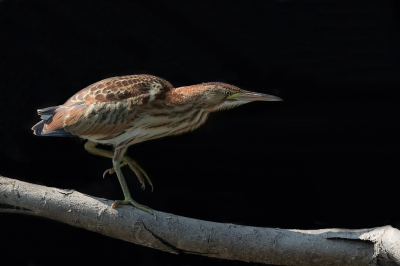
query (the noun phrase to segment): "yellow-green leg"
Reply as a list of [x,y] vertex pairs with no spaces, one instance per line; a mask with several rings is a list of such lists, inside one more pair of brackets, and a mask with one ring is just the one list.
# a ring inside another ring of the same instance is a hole
[[111,157],[113,162],[113,168],[118,178],[122,188],[125,200],[117,200],[111,205],[111,210],[116,207],[120,205],[126,205],[131,204],[135,207],[142,210],[154,215],[152,209],[144,205],[142,205],[133,200],[131,196],[127,185],[121,170],[120,165],[122,159],[128,147],[119,148],[114,151],[114,153],[108,151],[95,148],[96,144],[88,141],[85,145],[85,149],[94,154],[107,157]]
[[154,215],[152,209],[144,205],[142,205],[133,200],[131,196],[127,185],[120,168],[120,162],[114,158],[113,159],[113,165],[121,185],[125,199],[123,200],[117,200],[112,204],[111,209],[111,210],[119,205],[127,205],[131,204],[135,207],[139,209]]
[[[121,161],[120,166],[121,167],[128,165],[130,169],[134,172],[142,186],[143,189],[145,189],[145,177],[151,187],[152,192],[153,190],[153,185],[150,179],[147,174],[134,160],[127,156],[123,156]],[[111,158],[113,158],[114,154],[113,152],[101,149],[96,148],[97,143],[89,141],[88,140],[85,144],[85,149],[89,152],[95,155]],[[104,177],[106,173],[112,174],[116,171],[114,166],[113,168],[109,169],[104,172],[103,177]]]

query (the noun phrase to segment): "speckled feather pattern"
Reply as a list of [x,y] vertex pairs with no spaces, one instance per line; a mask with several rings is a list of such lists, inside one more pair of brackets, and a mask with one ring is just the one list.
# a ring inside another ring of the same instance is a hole
[[128,128],[140,113],[141,107],[147,103],[150,97],[149,90],[153,87],[157,86],[162,88],[166,91],[172,89],[172,85],[163,79],[148,75],[132,75],[134,76],[115,77],[106,79],[95,83],[83,89],[74,95],[65,103],[57,108],[52,117],[45,126],[43,131],[51,131],[63,128],[67,131],[78,136],[88,136],[92,135],[107,136],[118,133]]

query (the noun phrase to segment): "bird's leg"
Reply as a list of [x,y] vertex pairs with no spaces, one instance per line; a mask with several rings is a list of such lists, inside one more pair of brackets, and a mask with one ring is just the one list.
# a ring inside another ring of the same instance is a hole
[[[152,189],[153,192],[153,185],[150,179],[147,174],[134,160],[127,156],[123,156],[121,161],[120,166],[121,167],[128,165],[131,170],[135,173],[138,178],[140,183],[142,184],[142,187],[144,190],[145,186],[144,178],[146,178]],[[96,148],[97,143],[91,141],[87,141],[85,144],[85,149],[89,152],[95,155],[102,156],[110,158],[113,158],[114,153],[110,151],[105,150]],[[109,174],[113,174],[115,172],[114,167],[112,169],[106,170],[103,176],[108,172]]]
[[[128,165],[131,170],[135,173],[142,185],[143,190],[145,187],[144,177],[145,177],[151,187],[152,192],[153,190],[153,185],[151,180],[148,176],[144,169],[139,166],[135,161],[128,156],[124,155],[122,159],[122,163],[120,163],[120,167],[122,167],[126,165]],[[113,174],[115,172],[115,168],[112,168],[108,170],[109,174]]]
[[120,163],[125,152],[127,148],[128,147],[124,147],[120,148],[117,148],[114,153],[113,160],[113,164],[115,171],[117,175],[122,188],[125,199],[123,200],[117,200],[113,203],[111,207],[111,211],[113,210],[112,209],[119,206],[120,205],[126,205],[131,204],[135,207],[151,214],[154,214],[152,210],[148,207],[140,204],[133,200],[131,196],[127,185],[120,168]]

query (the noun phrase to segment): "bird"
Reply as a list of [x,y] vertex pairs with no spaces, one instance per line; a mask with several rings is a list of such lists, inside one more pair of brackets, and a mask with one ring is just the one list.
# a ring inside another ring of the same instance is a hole
[[[167,80],[151,75],[141,74],[107,78],[90,85],[73,95],[62,105],[49,107],[36,110],[42,120],[32,127],[34,135],[43,136],[71,137],[76,136],[86,140],[84,147],[90,154],[112,158],[113,167],[105,172],[111,174],[115,172],[119,180],[124,196],[124,200],[116,200],[111,207],[111,211],[121,205],[131,205],[143,211],[154,214],[152,209],[133,200],[122,172],[121,168],[126,165],[135,173],[144,190],[146,180],[153,189],[153,184],[145,171],[132,159],[126,155],[127,147],[142,142],[163,137],[179,134],[194,130],[204,124],[211,112],[233,108],[254,101],[281,101],[282,99],[276,96],[243,90],[233,85],[220,82],[211,82],[175,88]],[[108,150],[97,148],[97,144],[111,145],[113,150]]]

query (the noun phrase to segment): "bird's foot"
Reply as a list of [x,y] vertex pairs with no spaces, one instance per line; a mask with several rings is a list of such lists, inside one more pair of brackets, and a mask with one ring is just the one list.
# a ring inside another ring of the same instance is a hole
[[130,204],[137,208],[141,210],[149,213],[150,214],[155,216],[155,215],[152,209],[144,205],[138,203],[131,198],[125,198],[125,200],[117,200],[112,204],[111,209],[111,213],[114,207],[115,208],[119,206],[120,205],[128,205]]
[[[144,179],[145,177],[151,187],[151,191],[153,191],[153,185],[150,179],[147,174],[134,160],[127,156],[124,156],[120,164],[120,167],[122,167],[126,165],[128,165],[131,170],[135,173],[138,178],[139,181],[142,185],[142,189],[145,189],[145,181]],[[104,178],[106,173],[112,174],[115,173],[114,167],[110,169],[106,170],[103,175],[103,179]]]

